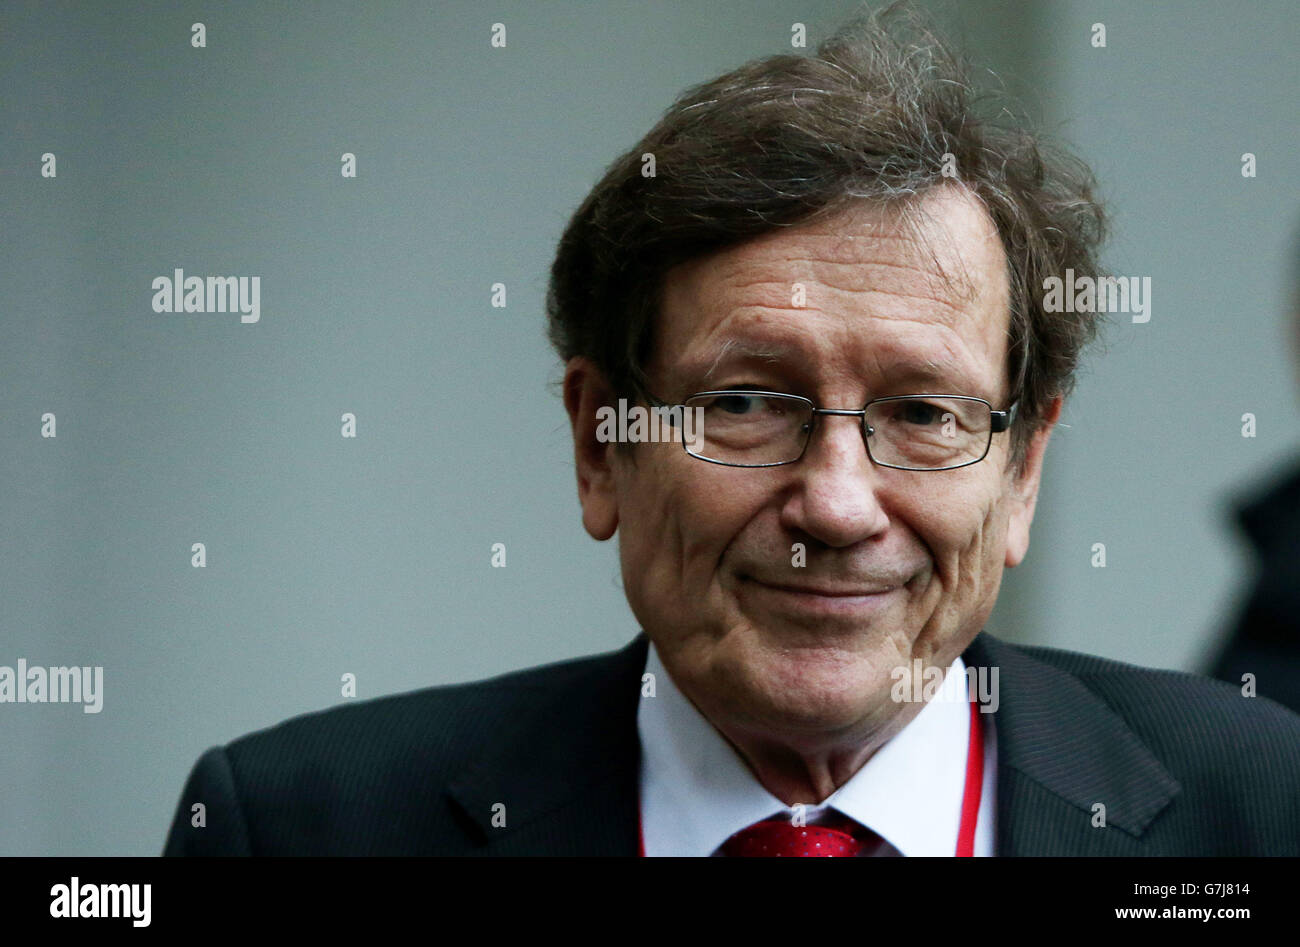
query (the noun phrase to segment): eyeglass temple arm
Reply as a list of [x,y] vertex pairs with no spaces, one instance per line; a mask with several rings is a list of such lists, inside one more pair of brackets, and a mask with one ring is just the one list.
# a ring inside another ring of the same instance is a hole
[[995,410],[991,411],[991,430],[995,433],[1003,432],[1008,430],[1015,416],[1019,401],[1015,401],[1008,409],[1003,411]]

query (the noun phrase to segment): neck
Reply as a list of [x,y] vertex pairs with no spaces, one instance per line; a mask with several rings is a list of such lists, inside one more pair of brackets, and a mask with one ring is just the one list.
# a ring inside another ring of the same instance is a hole
[[916,717],[924,703],[902,703],[896,712],[864,733],[857,733],[851,738],[812,738],[792,735],[776,736],[732,725],[713,724],[737,751],[761,785],[788,806],[799,804],[819,805],[853,777],[879,749]]

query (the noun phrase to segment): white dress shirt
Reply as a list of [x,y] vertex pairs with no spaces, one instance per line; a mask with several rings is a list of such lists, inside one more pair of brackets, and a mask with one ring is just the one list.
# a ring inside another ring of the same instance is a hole
[[[641,748],[640,805],[642,835],[646,856],[711,856],[734,833],[762,819],[794,811],[762,786],[736,751],[675,685],[650,642],[645,671],[654,675],[655,697],[641,697],[637,720]],[[879,834],[885,843],[863,855],[954,856],[957,845],[970,731],[970,710],[966,701],[935,697],[906,726],[875,753],[862,768],[820,805],[807,804],[802,813],[811,825],[831,807]],[[996,737],[991,714],[980,713],[984,743],[983,783],[974,839],[974,856],[994,855],[996,783]],[[945,693],[965,695],[963,662],[959,656],[949,669],[949,680],[962,685]]]

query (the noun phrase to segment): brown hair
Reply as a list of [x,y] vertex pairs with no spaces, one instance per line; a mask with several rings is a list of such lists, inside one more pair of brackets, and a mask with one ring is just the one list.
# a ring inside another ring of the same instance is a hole
[[[563,359],[586,355],[603,373],[618,397],[643,398],[663,275],[673,266],[781,228],[809,222],[863,199],[900,207],[932,188],[959,183],[981,201],[995,225],[1008,260],[1011,294],[1008,380],[1019,410],[1012,431],[1012,455],[1017,468],[1051,398],[1070,394],[1081,350],[1096,336],[1098,316],[1091,313],[1050,313],[1043,307],[1043,280],[1071,268],[1077,276],[1100,276],[1096,255],[1106,228],[1091,172],[1079,159],[1046,143],[968,80],[969,67],[912,8],[897,3],[885,11],[857,17],[807,56],[787,54],[758,59],[684,92],[640,142],[611,164],[569,222],[556,251],[547,299],[548,336]],[[644,154],[654,155],[656,176],[641,175]],[[959,177],[944,176],[945,164],[956,169]]]

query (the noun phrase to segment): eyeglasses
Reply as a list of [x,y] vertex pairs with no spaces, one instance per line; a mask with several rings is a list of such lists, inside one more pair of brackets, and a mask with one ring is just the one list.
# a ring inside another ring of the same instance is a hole
[[[679,405],[670,405],[647,393],[647,400],[656,407],[674,409],[667,415],[683,426],[681,441],[690,456],[710,463],[740,467],[770,467],[794,463],[803,458],[820,415],[859,417],[868,457],[875,465],[896,469],[924,471],[950,470],[977,463],[988,455],[993,434],[1007,431],[1013,421],[1018,401],[1005,410],[994,410],[989,402],[977,397],[942,394],[913,394],[872,399],[860,410],[820,408],[806,397],[762,390],[739,389],[698,392]],[[677,407],[690,412],[689,417],[677,416]]]

